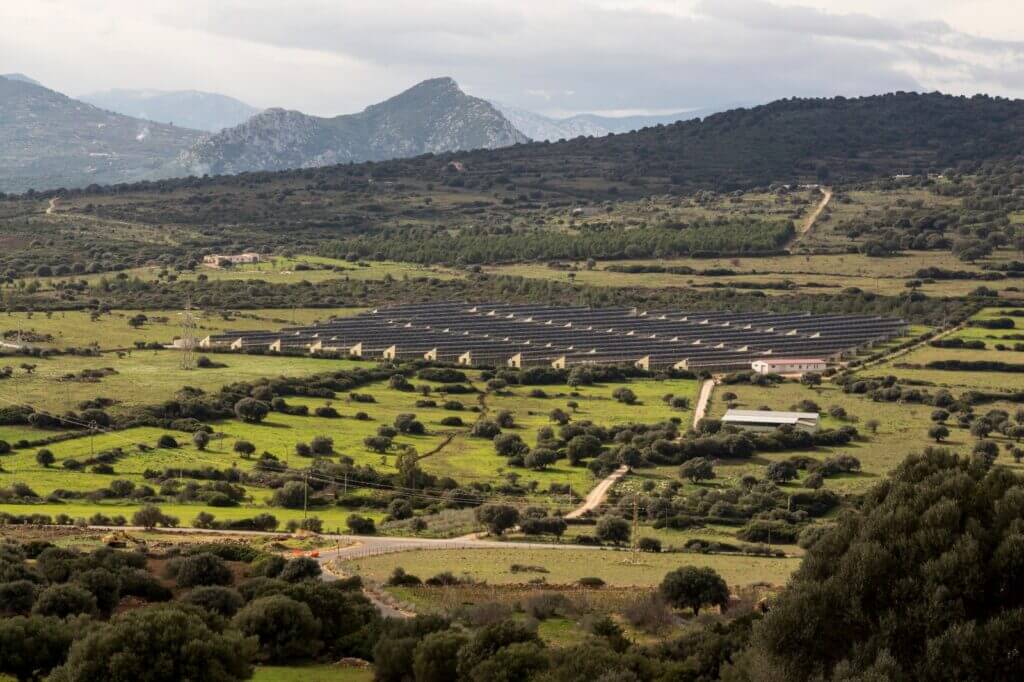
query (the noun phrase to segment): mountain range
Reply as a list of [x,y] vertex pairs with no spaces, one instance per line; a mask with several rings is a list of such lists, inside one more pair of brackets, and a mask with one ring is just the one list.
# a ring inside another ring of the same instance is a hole
[[192,174],[219,174],[321,166],[349,162],[386,160],[448,151],[497,148],[530,141],[489,102],[465,94],[452,78],[438,78],[425,81],[383,102],[368,107],[359,113],[326,118],[278,108],[268,109],[240,125],[204,139],[180,156],[178,163]]
[[113,89],[79,96],[81,100],[107,110],[138,118],[210,132],[216,132],[242,123],[261,110],[237,99],[224,95],[193,90],[175,91]]
[[560,139],[570,139],[581,136],[593,136],[598,137],[635,131],[647,127],[670,124],[678,121],[704,117],[722,110],[724,108],[705,108],[660,115],[606,116],[585,113],[561,118],[547,116],[502,103],[494,104],[515,127],[533,140],[542,141],[556,141]]
[[107,111],[43,87],[24,77],[0,77],[0,192],[21,192],[30,189],[46,189],[126,182],[149,178],[168,177],[167,163],[202,138],[200,131],[157,123]]

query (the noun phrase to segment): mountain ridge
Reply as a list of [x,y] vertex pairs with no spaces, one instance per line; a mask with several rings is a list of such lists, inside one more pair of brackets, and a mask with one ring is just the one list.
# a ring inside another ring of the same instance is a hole
[[202,140],[178,157],[179,166],[193,174],[219,174],[323,166],[339,163],[386,160],[423,154],[483,148],[490,149],[530,141],[489,102],[465,94],[452,78],[443,77],[424,81],[382,102],[368,106],[361,112],[327,118],[308,115],[294,110],[271,108],[234,127]]
[[213,133],[242,123],[261,110],[235,98],[223,94],[191,90],[179,90],[173,91],[134,89],[111,89],[82,95],[77,99],[107,110],[133,117],[186,127]]
[[169,177],[174,172],[166,167],[181,149],[192,144],[203,135],[199,131],[156,123],[106,111],[26,80],[0,77],[0,192],[21,192],[26,190],[116,183]]

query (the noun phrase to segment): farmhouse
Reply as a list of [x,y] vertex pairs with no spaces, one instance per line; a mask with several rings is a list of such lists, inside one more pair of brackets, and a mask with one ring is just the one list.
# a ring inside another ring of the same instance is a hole
[[259,254],[254,252],[247,252],[239,254],[232,255],[216,254],[204,256],[203,261],[205,265],[212,267],[222,267],[226,265],[233,265],[259,263],[261,259]]
[[770,431],[782,426],[791,426],[796,429],[811,432],[817,431],[819,426],[819,415],[815,413],[758,410],[743,410],[729,409],[722,419],[722,423],[744,429],[758,431]]
[[751,369],[760,374],[802,374],[806,372],[821,372],[827,368],[827,364],[823,359],[817,358],[760,359],[752,362]]

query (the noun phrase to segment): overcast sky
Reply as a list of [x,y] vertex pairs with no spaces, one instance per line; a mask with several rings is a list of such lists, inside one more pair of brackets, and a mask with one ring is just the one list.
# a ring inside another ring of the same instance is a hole
[[259,107],[280,106],[322,115],[354,112],[431,76],[452,76],[471,94],[550,114],[596,111],[608,113],[665,112],[735,103],[757,103],[788,96],[858,95],[899,90],[938,90],[959,94],[985,93],[1024,98],[1024,11],[1016,0],[367,0],[0,0],[0,72],[22,72],[70,96],[112,88],[193,89],[229,94]]

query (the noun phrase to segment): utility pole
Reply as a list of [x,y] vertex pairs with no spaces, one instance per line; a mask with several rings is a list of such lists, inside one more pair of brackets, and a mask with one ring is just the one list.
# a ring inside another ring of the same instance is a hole
[[307,516],[308,494],[308,482],[307,480],[308,474],[304,473],[303,481],[304,485],[303,517],[304,521],[306,520]]
[[98,425],[96,421],[91,421],[89,425],[90,433],[90,447],[91,457],[95,458],[94,440],[94,436]]
[[195,368],[196,326],[196,321],[192,312],[191,297],[188,297],[182,319],[181,332],[182,332],[181,339],[181,368],[188,371]]

